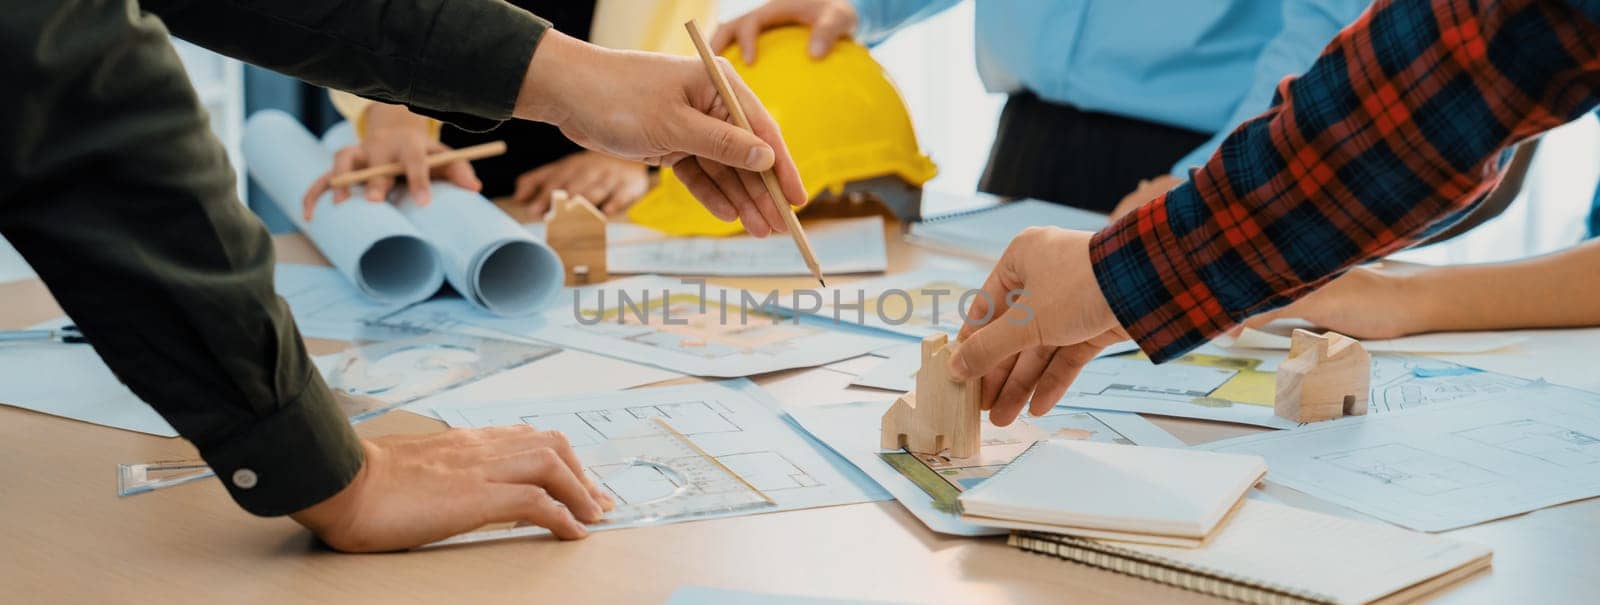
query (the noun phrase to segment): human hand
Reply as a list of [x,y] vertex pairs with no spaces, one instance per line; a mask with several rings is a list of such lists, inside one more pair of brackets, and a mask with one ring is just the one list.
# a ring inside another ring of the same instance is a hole
[[1083,367],[1108,345],[1129,338],[1116,319],[1099,288],[1090,262],[1089,243],[1093,233],[1035,226],[1022,232],[1012,241],[982,287],[984,295],[975,297],[959,335],[960,343],[950,361],[953,375],[964,380],[982,376],[982,402],[995,426],[1008,426],[1026,405],[1034,417],[1046,413],[1062,398]]
[[427,544],[495,522],[527,522],[549,529],[558,539],[581,539],[588,534],[583,524],[596,522],[615,504],[608,494],[589,479],[565,437],[557,431],[540,431],[526,425],[469,430],[459,429],[428,435],[401,435],[362,440],[366,462],[351,483],[329,499],[290,515],[331,547],[346,552],[392,551]]
[[621,158],[672,167],[676,176],[711,213],[726,222],[739,218],[748,232],[757,237],[788,230],[757,172],[772,169],[788,202],[803,205],[807,195],[775,121],[725,60],[716,60],[737,94],[755,133],[746,131],[730,122],[732,116],[698,58],[605,49],[576,40],[557,31],[548,31],[535,52],[514,112],[517,117],[556,124],[569,139],[587,148]]
[[1294,318],[1303,319],[1319,327],[1356,338],[1379,339],[1393,338],[1426,331],[1425,307],[1418,296],[1407,289],[1411,281],[1404,274],[1387,272],[1368,267],[1356,267],[1307,295],[1286,306],[1246,319],[1242,326],[1233,328],[1230,333],[1237,337],[1244,327],[1259,328],[1280,318]]
[[637,162],[615,158],[598,152],[581,151],[526,172],[518,177],[512,198],[513,202],[526,206],[531,216],[542,216],[549,208],[552,193],[556,190],[564,190],[571,194],[582,196],[609,215],[615,215],[625,210],[645,194],[650,183],[646,165]]
[[[329,189],[332,178],[372,166],[400,162],[405,168],[408,191],[420,207],[431,202],[430,176],[439,177],[467,190],[478,191],[482,185],[469,163],[461,160],[431,168],[426,164],[428,155],[450,150],[430,135],[428,119],[411,113],[403,107],[373,103],[366,108],[366,136],[356,145],[348,146],[336,152],[332,169],[314,181],[302,199],[304,220],[311,221],[316,201]],[[365,185],[365,198],[371,202],[383,201],[394,185],[394,176],[378,176],[368,180]],[[351,195],[350,186],[334,187],[333,204],[345,202]]]
[[719,54],[736,41],[741,49],[741,57],[746,65],[753,65],[757,59],[756,42],[760,32],[780,26],[795,24],[808,26],[811,30],[809,53],[814,60],[825,57],[837,41],[851,36],[858,23],[858,15],[853,5],[844,0],[773,0],[733,20],[719,26],[710,41],[712,49]]
[[1160,175],[1148,180],[1141,180],[1138,187],[1132,192],[1123,197],[1111,212],[1109,216],[1113,220],[1131,212],[1146,203],[1170,191],[1179,185],[1183,184],[1187,180],[1169,175]]

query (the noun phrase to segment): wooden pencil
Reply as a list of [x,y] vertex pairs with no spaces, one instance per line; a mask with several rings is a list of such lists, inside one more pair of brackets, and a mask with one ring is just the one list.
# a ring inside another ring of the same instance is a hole
[[[427,167],[431,168],[461,160],[471,161],[504,154],[507,148],[505,141],[495,141],[458,149],[429,155],[426,160]],[[341,187],[358,184],[374,177],[397,176],[405,174],[405,168],[400,162],[383,164],[343,174],[330,180],[330,186]]]

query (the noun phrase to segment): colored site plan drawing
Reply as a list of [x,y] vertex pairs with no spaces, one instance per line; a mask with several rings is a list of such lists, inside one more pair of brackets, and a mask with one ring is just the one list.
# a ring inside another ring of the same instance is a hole
[[[1273,415],[1275,368],[1285,353],[1277,351],[1230,351],[1210,347],[1158,367],[1139,354],[1098,359],[1087,365],[1060,404],[1074,407],[1148,413],[1250,424],[1272,428],[1293,428],[1299,424]],[[1487,397],[1528,386],[1531,381],[1434,359],[1398,354],[1374,353],[1369,413],[1381,413],[1417,407],[1440,401]]]
[[1137,414],[1073,409],[1058,406],[1040,418],[1023,417],[1008,427],[997,427],[982,419],[982,445],[977,456],[953,460],[943,456],[881,450],[877,427],[890,402],[878,401],[789,408],[789,412],[806,430],[878,482],[932,530],[955,535],[989,535],[1005,532],[964,523],[955,512],[955,500],[960,492],[985,480],[1039,439],[1072,439],[1168,447],[1184,447],[1183,443]]

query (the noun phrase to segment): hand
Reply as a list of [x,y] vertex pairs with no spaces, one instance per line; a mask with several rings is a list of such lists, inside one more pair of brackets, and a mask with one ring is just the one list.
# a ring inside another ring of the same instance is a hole
[[1060,400],[1083,367],[1108,345],[1127,338],[1101,292],[1090,264],[1089,243],[1093,233],[1034,226],[1022,232],[1012,241],[983,286],[984,295],[975,297],[959,335],[960,343],[951,360],[951,371],[956,377],[966,379],[982,376],[982,402],[995,426],[1008,426],[1020,413],[1025,403],[1034,417],[1045,414]]
[[[398,162],[404,164],[408,191],[419,205],[426,206],[431,200],[429,175],[440,177],[466,190],[477,191],[483,186],[468,162],[464,160],[429,168],[426,163],[428,155],[450,149],[430,136],[428,118],[412,114],[402,107],[374,103],[366,108],[366,134],[358,145],[348,146],[336,152],[333,169],[315,180],[303,198],[304,220],[311,221],[316,203],[334,177],[372,166]],[[383,176],[370,178],[365,185],[365,198],[371,202],[379,202],[385,199],[394,184],[394,177]],[[343,203],[351,196],[350,187],[334,187],[333,204]]]
[[518,177],[512,200],[528,207],[530,216],[542,216],[549,208],[552,191],[564,190],[571,194],[583,196],[607,214],[614,215],[623,211],[644,195],[650,183],[646,165],[590,151],[581,151],[524,173]]
[[558,539],[581,539],[588,534],[583,524],[596,522],[615,504],[608,494],[589,479],[563,434],[553,431],[539,431],[528,425],[471,430],[458,429],[436,434],[392,436],[362,441],[366,462],[351,483],[329,499],[290,515],[335,549],[348,552],[392,551],[426,544],[495,522],[527,522],[549,529]]
[[535,52],[514,113],[518,117],[556,124],[568,138],[587,148],[618,157],[654,165],[669,165],[691,193],[721,220],[741,219],[746,230],[758,238],[787,228],[757,172],[772,169],[789,203],[804,204],[807,195],[775,121],[724,59],[716,62],[729,80],[754,129],[754,134],[736,126],[699,58],[604,49],[549,30]]
[[709,42],[715,52],[720,53],[736,40],[741,48],[741,57],[746,65],[753,65],[757,59],[756,42],[760,32],[784,25],[796,24],[809,26],[812,31],[809,46],[810,55],[814,60],[825,57],[837,41],[851,36],[858,23],[858,15],[853,5],[844,0],[773,0],[719,27]]
[[[1377,339],[1393,338],[1427,331],[1421,298],[1408,290],[1409,281],[1404,274],[1390,273],[1367,267],[1357,267],[1320,288],[1284,307],[1251,317],[1244,322],[1244,327],[1259,328],[1279,318],[1299,318],[1323,328],[1356,338]],[[1243,327],[1235,327],[1231,332],[1236,337]]]
[[1111,219],[1115,220],[1180,185],[1187,181],[1171,175],[1161,175],[1147,180],[1141,180],[1138,187],[1131,193],[1123,197],[1109,215]]

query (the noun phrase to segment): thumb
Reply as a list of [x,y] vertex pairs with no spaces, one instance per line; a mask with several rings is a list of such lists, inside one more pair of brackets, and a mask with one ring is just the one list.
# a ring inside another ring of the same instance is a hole
[[1001,317],[980,328],[959,344],[950,362],[950,370],[955,377],[963,380],[983,375],[1007,359],[1023,350],[1040,344],[1037,329],[1031,324],[1038,318],[1029,318],[1027,312],[1014,308]]
[[772,168],[776,156],[771,146],[754,134],[731,123],[702,114],[696,114],[692,119],[688,120],[674,151],[681,151],[732,167],[757,172]]

